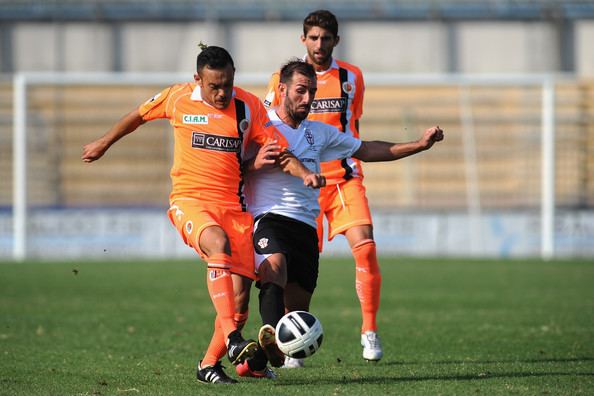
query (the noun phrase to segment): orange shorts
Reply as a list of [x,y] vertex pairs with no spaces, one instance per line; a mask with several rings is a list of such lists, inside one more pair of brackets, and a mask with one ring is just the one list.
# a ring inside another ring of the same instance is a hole
[[354,178],[339,184],[329,185],[321,189],[319,198],[320,210],[320,214],[317,219],[317,227],[320,253],[322,251],[323,245],[323,217],[326,217],[328,224],[328,241],[332,240],[337,234],[342,234],[351,227],[362,225],[372,225],[372,220],[367,198],[365,194],[366,190],[360,178]]
[[253,219],[250,213],[241,211],[241,209],[225,207],[214,203],[206,204],[196,200],[175,200],[168,211],[169,218],[180,234],[184,242],[198,252],[203,260],[207,261],[207,256],[200,250],[199,241],[202,231],[210,226],[220,226],[225,232],[230,242],[231,250],[231,263],[230,272],[244,276],[255,280],[254,251],[252,242],[253,224]]

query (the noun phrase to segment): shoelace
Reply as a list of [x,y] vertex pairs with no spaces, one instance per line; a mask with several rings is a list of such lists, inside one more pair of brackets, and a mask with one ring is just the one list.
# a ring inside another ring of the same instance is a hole
[[369,344],[370,348],[375,349],[377,349],[378,348],[380,344],[379,339],[375,334],[369,334],[365,336]]

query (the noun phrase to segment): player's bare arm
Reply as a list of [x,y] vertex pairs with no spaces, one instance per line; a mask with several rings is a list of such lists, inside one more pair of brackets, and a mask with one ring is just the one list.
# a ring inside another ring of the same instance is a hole
[[126,135],[132,132],[145,122],[136,109],[135,109],[123,117],[102,137],[94,141],[83,146],[83,152],[81,157],[83,161],[89,163],[100,159],[111,146],[117,141]]
[[444,136],[444,132],[439,126],[435,126],[424,131],[423,135],[416,141],[401,143],[394,143],[379,141],[363,141],[360,148],[354,153],[354,157],[366,162],[392,161],[407,157],[429,149],[437,142],[443,140]]
[[259,170],[268,167],[272,167],[277,164],[278,158],[282,148],[275,139],[261,146],[256,156],[249,160],[244,162],[243,167],[245,171],[250,171]]
[[257,155],[253,158],[244,162],[243,166],[244,170],[248,172],[262,169],[266,167],[272,167],[277,166],[285,173],[300,178],[304,181],[304,185],[314,188],[319,188],[325,185],[325,178],[318,174],[312,172],[301,163],[301,161],[288,151],[283,149],[276,141],[270,141],[259,148]]
[[303,163],[289,151],[285,150],[280,153],[278,161],[279,165],[284,172],[300,178],[303,180],[305,186],[313,188],[320,188],[326,185],[326,178],[320,174],[312,172],[302,164]]

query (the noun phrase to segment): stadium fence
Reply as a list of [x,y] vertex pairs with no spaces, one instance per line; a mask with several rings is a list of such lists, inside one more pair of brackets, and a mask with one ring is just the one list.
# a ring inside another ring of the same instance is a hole
[[[429,152],[395,163],[364,165],[369,199],[374,213],[376,238],[386,253],[423,255],[538,256],[547,259],[557,255],[593,255],[594,249],[588,242],[594,234],[593,204],[594,84],[564,76],[536,75],[408,75],[368,74],[365,108],[361,126],[363,139],[401,141],[416,139],[424,128],[438,124],[446,131],[446,140]],[[11,132],[0,154],[3,181],[12,179],[12,194],[5,188],[0,196],[0,205],[11,208],[0,215],[0,256],[20,260],[33,257],[98,255],[117,244],[112,256],[133,255],[177,256],[183,248],[169,246],[175,238],[164,214],[169,187],[168,170],[171,165],[172,137],[170,125],[163,122],[149,123],[114,146],[100,162],[84,165],[80,160],[81,146],[101,135],[121,116],[169,84],[188,80],[191,76],[167,73],[131,74],[93,73],[18,73],[0,89],[4,117],[0,127]],[[238,73],[235,83],[263,97],[268,75]],[[344,251],[346,245],[338,243],[335,252]],[[120,227],[122,233],[114,236],[113,229]],[[12,112],[12,123],[5,116]]]

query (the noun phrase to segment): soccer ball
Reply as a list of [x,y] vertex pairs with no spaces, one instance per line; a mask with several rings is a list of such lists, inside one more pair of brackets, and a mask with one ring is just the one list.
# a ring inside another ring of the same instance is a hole
[[276,341],[279,348],[285,355],[295,358],[303,358],[308,357],[315,353],[321,346],[323,338],[323,329],[319,320],[311,313],[304,311],[293,311],[283,316],[278,323],[276,327]]

